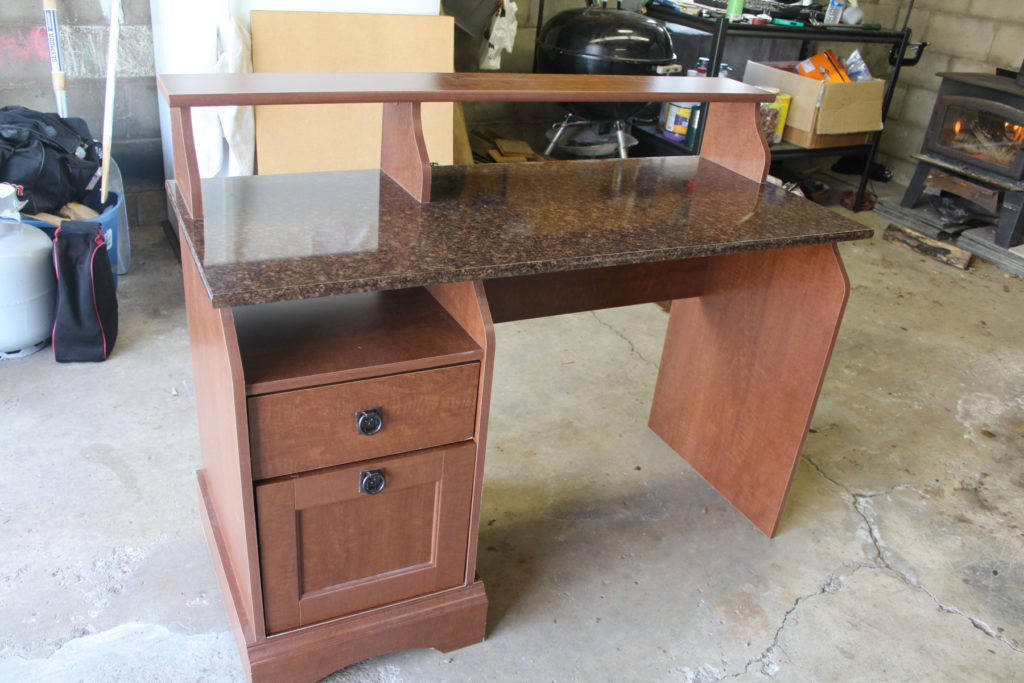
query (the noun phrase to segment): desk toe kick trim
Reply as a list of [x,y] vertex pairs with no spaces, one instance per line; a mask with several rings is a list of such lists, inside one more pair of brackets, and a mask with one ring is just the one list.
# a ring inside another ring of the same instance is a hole
[[704,296],[673,302],[649,423],[650,427],[726,498],[768,536],[774,536],[813,413],[848,296],[849,282],[835,245],[818,245],[721,256],[710,259]]

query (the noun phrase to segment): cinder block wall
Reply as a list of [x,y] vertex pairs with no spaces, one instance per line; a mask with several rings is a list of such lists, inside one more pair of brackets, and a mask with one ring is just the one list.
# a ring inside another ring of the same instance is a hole
[[[929,41],[923,58],[915,67],[902,68],[881,143],[879,160],[892,168],[896,182],[908,183],[916,165],[909,155],[920,151],[940,82],[937,72],[952,71],[994,72],[997,67],[1018,70],[1024,57],[1024,0],[916,0],[910,14],[908,26],[912,29],[912,41]],[[908,0],[860,0],[860,5],[865,11],[866,23],[878,23],[893,29],[902,29],[909,4]],[[872,70],[883,77],[887,71],[887,50],[870,49]]]
[[[120,28],[111,152],[123,175],[129,224],[138,225],[158,222],[166,218],[166,203],[163,196],[163,171],[153,58],[152,35],[148,0],[122,0],[125,23]],[[57,0],[62,52],[65,62],[69,114],[86,120],[94,137],[101,139],[104,101],[109,18],[105,14],[111,0]],[[0,4],[0,105],[16,104],[47,112],[55,111],[50,72],[49,56],[41,2],[37,0],[3,0]]]

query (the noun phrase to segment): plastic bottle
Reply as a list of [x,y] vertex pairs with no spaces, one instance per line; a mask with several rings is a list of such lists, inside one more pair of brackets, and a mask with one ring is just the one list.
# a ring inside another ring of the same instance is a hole
[[691,124],[698,103],[688,102],[673,102],[666,105],[662,134],[666,138],[679,142],[684,142],[691,128]]
[[846,4],[846,0],[829,0],[828,6],[825,14],[824,23],[827,24],[839,24]]
[[726,17],[729,22],[737,22],[741,21],[744,8],[744,4],[743,0],[728,0],[726,8]]

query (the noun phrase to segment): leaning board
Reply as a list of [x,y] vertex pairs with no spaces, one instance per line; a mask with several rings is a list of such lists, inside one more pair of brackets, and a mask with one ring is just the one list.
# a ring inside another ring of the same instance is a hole
[[[452,17],[305,12],[255,11],[251,15],[254,71],[284,73],[315,72],[452,72],[454,68],[454,23]],[[333,104],[321,105],[256,106],[255,111],[258,173],[263,174],[378,168],[380,163],[382,104]],[[424,103],[422,119],[427,150],[431,161],[441,164],[453,164],[453,107],[451,103]]]

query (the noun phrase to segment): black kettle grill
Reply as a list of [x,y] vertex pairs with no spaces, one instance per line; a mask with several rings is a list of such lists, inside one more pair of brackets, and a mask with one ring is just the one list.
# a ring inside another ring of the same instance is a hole
[[[544,24],[537,41],[536,71],[542,73],[620,75],[660,75],[679,71],[668,30],[659,22],[632,11],[587,7],[562,11]],[[625,121],[642,110],[647,103],[594,103],[572,102],[563,104],[569,112],[544,153],[549,154],[566,127],[574,124],[573,115],[595,122],[612,122],[619,137],[620,156],[625,157]]]

